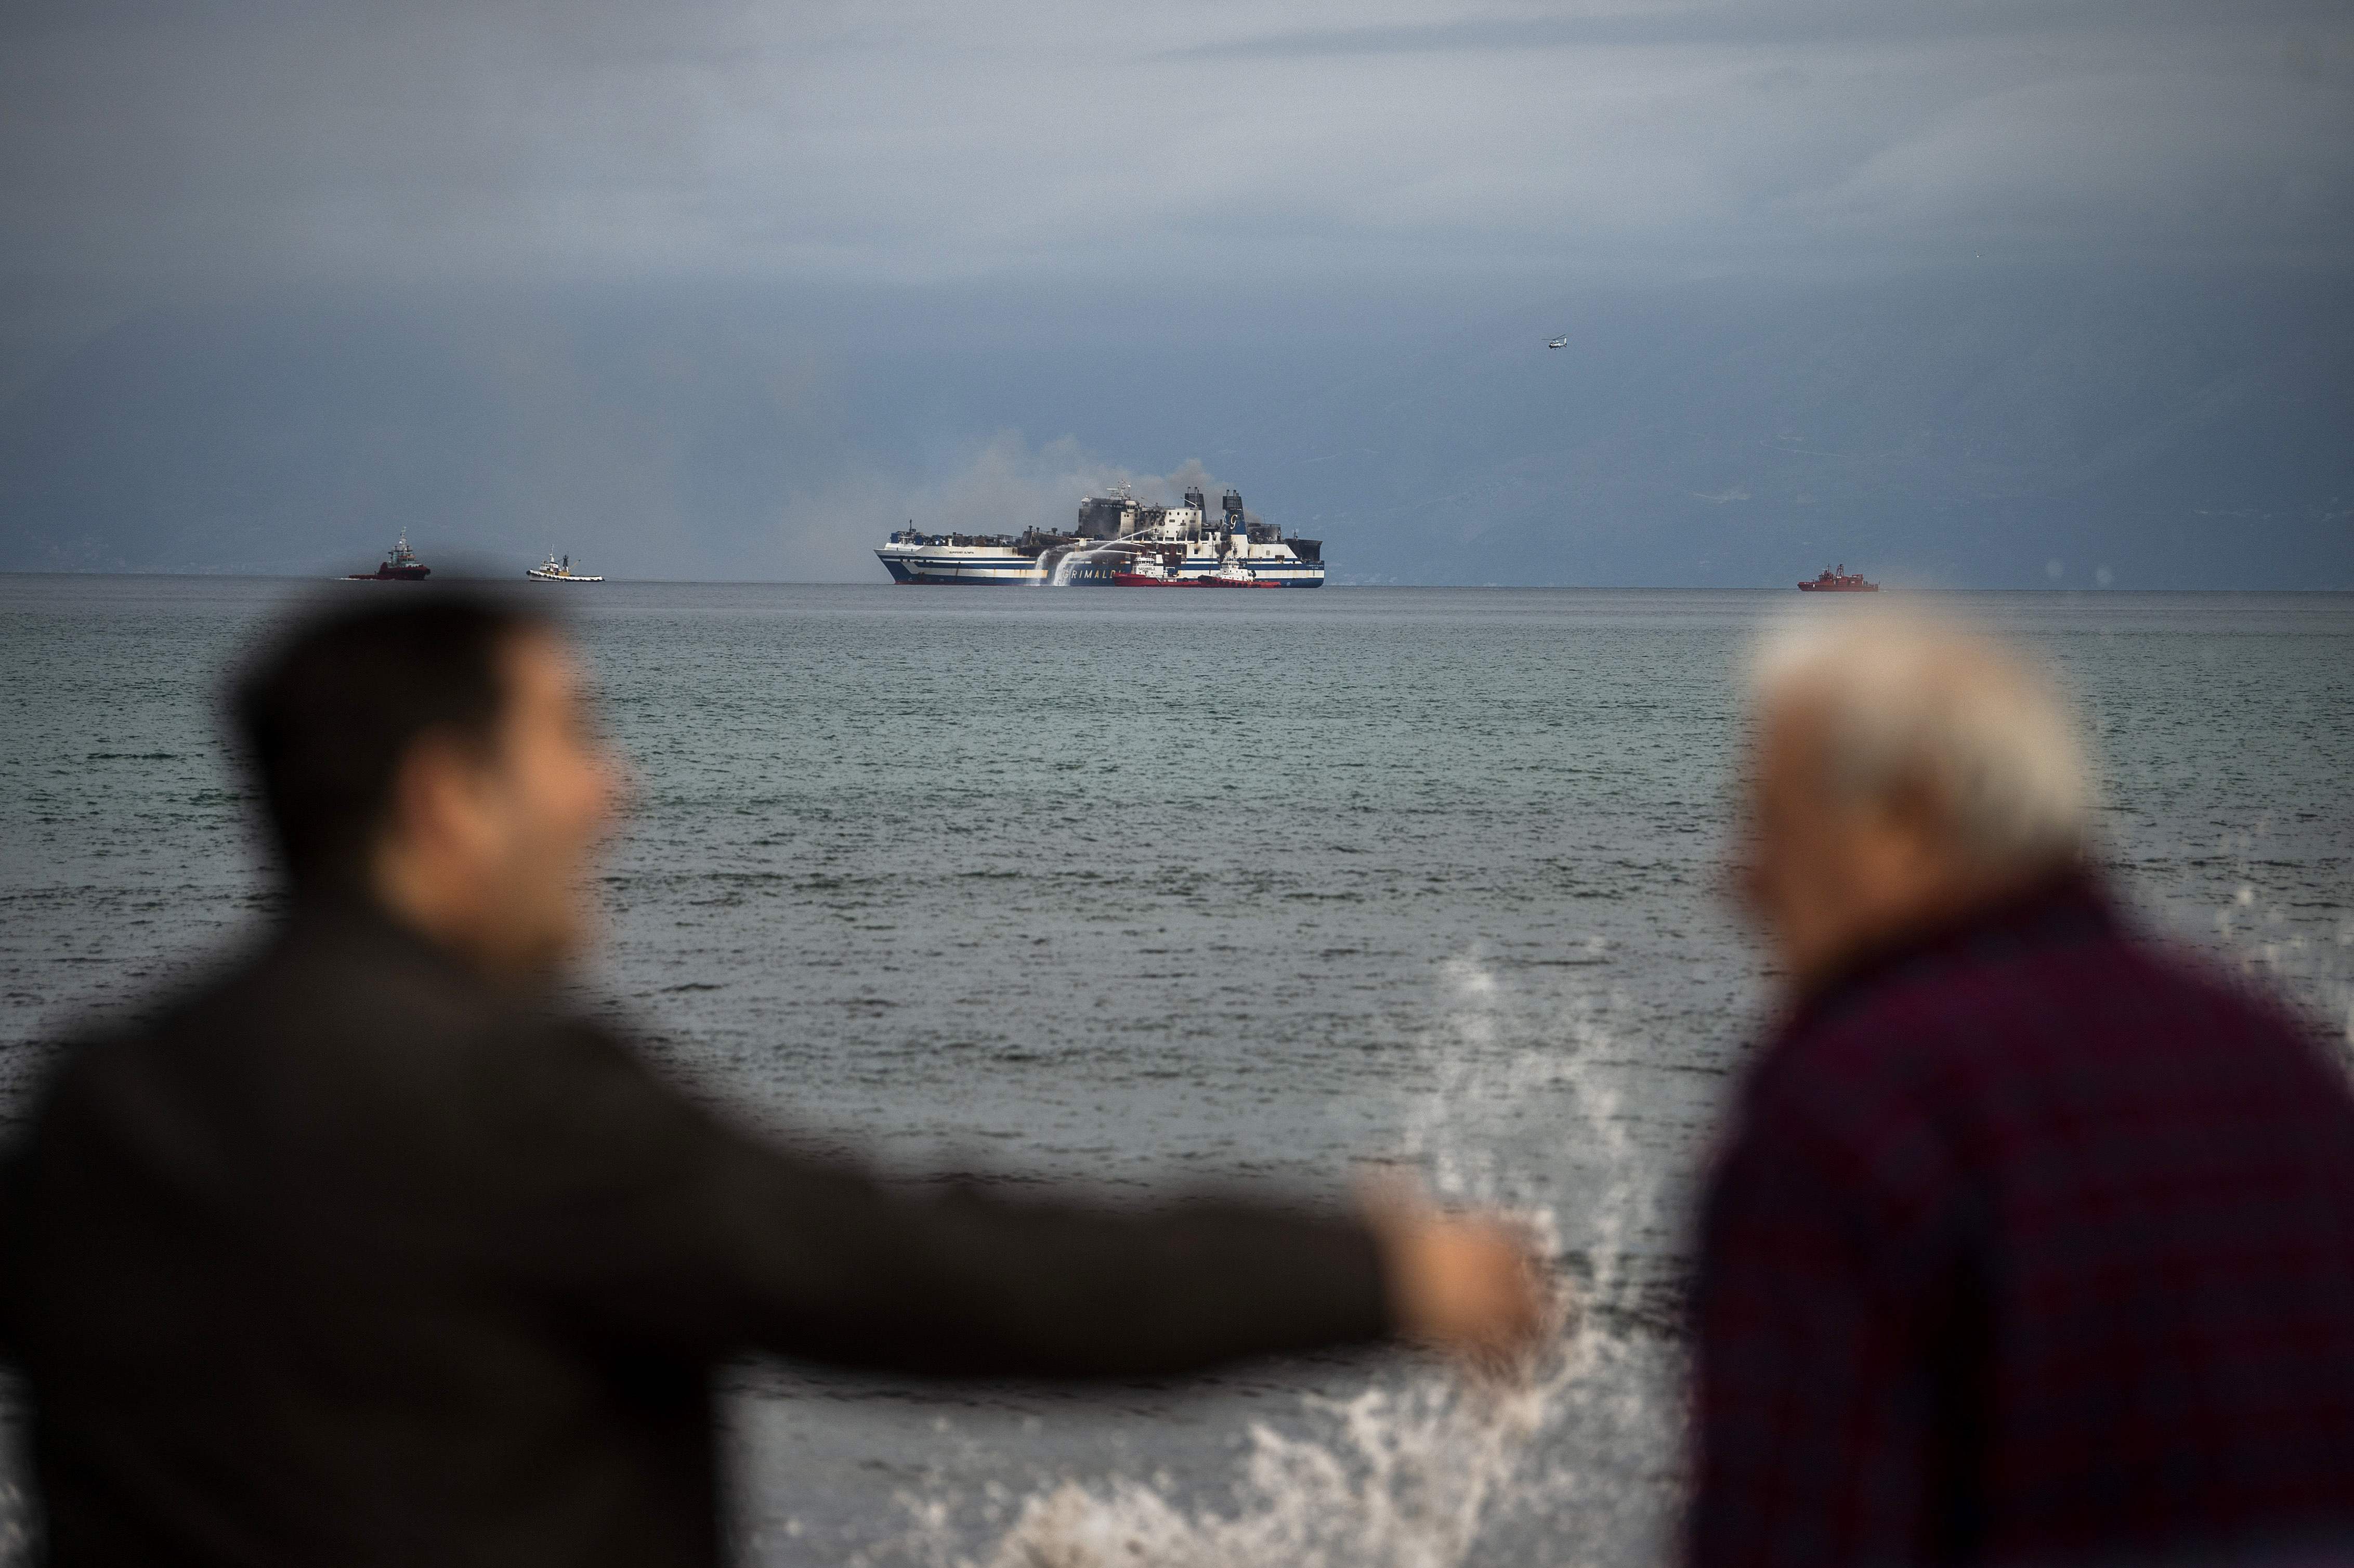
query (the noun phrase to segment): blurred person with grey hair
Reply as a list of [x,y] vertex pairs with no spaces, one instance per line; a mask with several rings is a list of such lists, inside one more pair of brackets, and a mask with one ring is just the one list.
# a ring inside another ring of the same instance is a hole
[[1755,666],[1743,894],[1778,959],[1787,990],[1784,1016],[1744,1076],[1702,1208],[1696,1293],[1695,1485],[1685,1544],[1693,1565],[2354,1562],[2354,1095],[2315,1034],[2273,1004],[2134,930],[2090,863],[2094,794],[2079,718],[2022,656],[1967,630],[1876,609],[1795,626],[1767,640]]

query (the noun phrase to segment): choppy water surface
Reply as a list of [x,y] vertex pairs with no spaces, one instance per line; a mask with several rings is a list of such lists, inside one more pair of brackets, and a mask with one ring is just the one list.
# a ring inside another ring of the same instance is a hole
[[[1331,1359],[1253,1367],[1190,1389],[920,1389],[760,1365],[734,1373],[741,1554],[755,1563],[1620,1563],[1660,1555],[1679,1474],[1674,1311],[1690,1186],[1720,1102],[1766,1004],[1767,976],[1720,896],[1742,651],[1785,595],[1373,590],[1250,596],[609,585],[567,590],[642,796],[610,876],[613,938],[582,1000],[617,1012],[694,1088],[817,1143],[861,1148],[893,1166],[1087,1182],[1119,1199],[1201,1181],[1272,1182],[1333,1196],[1359,1157],[1416,1160],[1447,1188],[1544,1213],[1588,1306],[1535,1388],[1466,1391],[1412,1361]],[[0,1092],[12,1097],[58,1029],[186,970],[271,906],[211,724],[217,674],[306,585],[213,579],[0,578],[0,652],[12,677],[0,928]],[[2098,726],[2119,880],[2155,923],[2271,978],[2342,1037],[2354,1031],[2354,600],[2342,596],[1969,596],[1952,601],[2028,641],[2063,670]]]

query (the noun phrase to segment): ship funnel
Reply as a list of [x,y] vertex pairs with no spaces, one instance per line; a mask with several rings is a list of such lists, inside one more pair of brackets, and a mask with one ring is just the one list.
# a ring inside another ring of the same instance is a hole
[[1183,504],[1206,515],[1206,501],[1204,493],[1199,486],[1187,488],[1183,493]]
[[1244,515],[1244,508],[1242,499],[1236,490],[1229,487],[1222,499],[1222,511],[1229,523],[1235,523]]

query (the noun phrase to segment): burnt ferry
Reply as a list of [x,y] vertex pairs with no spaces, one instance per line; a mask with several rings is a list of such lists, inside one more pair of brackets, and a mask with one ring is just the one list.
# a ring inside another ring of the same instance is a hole
[[911,525],[894,533],[876,555],[896,583],[906,585],[994,585],[1076,587],[1321,587],[1326,577],[1320,541],[1299,537],[1248,517],[1238,492],[1228,488],[1213,521],[1203,491],[1190,487],[1178,506],[1140,503],[1124,485],[1108,494],[1083,499],[1071,532],[1027,529],[1019,535],[928,534]]

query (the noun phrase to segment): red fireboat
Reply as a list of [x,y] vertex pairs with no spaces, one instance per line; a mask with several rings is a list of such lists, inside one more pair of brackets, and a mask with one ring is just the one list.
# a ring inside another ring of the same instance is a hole
[[419,562],[408,546],[404,527],[385,561],[372,573],[348,575],[345,580],[365,581],[421,581],[429,575],[430,568]]
[[1846,574],[1843,562],[1836,568],[1825,568],[1817,578],[1797,583],[1798,590],[1808,592],[1880,592],[1880,585],[1868,581],[1860,574]]

